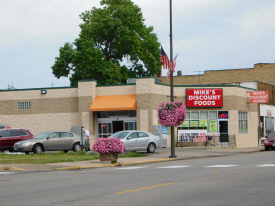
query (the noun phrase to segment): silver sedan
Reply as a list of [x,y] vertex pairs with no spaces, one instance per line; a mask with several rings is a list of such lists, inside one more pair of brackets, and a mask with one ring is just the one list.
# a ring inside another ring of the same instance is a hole
[[[81,150],[81,147],[80,142],[82,142],[80,136],[77,135],[71,132],[57,131],[53,131],[55,132],[45,132],[40,134],[36,136],[32,139],[18,142],[14,144],[14,151],[17,152],[24,152],[27,154],[30,152],[36,153],[40,154],[39,153],[47,151],[62,151],[62,149],[65,153],[72,149],[76,153],[77,152]],[[84,146],[83,144],[84,149],[85,149],[89,148],[90,144],[88,140],[89,139],[84,139]]]
[[143,131],[136,130],[132,130],[130,131],[120,131],[115,133],[110,136],[110,138],[114,138],[117,137],[123,142],[125,147],[125,151],[142,151],[144,150],[148,152],[148,153],[152,153],[155,152],[155,149],[160,147],[160,137],[154,135],[150,133]]

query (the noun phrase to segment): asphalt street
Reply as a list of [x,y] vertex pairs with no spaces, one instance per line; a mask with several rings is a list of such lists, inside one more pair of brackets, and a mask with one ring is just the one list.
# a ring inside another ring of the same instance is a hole
[[1,188],[0,199],[0,205],[7,205],[11,206],[20,205],[38,206],[51,205],[98,205],[102,206],[117,205],[123,206],[134,205],[187,205],[202,206],[215,205],[242,206],[274,205],[275,198],[272,194],[275,184],[273,180],[275,166],[274,161],[275,150],[267,152],[251,152],[217,156],[212,158],[198,158],[173,161],[168,161],[116,167],[105,167],[90,169],[71,170],[23,171],[3,171],[5,174],[0,175]]

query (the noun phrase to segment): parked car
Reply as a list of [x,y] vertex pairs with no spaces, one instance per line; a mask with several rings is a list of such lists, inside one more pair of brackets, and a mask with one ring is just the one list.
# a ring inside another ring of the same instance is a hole
[[275,131],[274,131],[270,133],[268,137],[265,141],[264,146],[266,151],[271,150],[269,149],[274,149],[275,147]]
[[0,132],[0,152],[4,152],[2,151],[8,150],[11,152],[13,151],[13,147],[15,143],[19,141],[31,139],[34,137],[32,133],[28,130],[22,129],[1,129]]
[[149,153],[151,153],[155,152],[155,149],[160,147],[160,137],[154,135],[144,131],[132,130],[130,131],[120,131],[113,134],[108,138],[113,138],[117,137],[124,143],[125,147],[125,151],[141,151],[145,150]]
[[[50,132],[46,132],[39,134],[32,139],[24,141],[21,141],[14,144],[14,151],[19,152],[24,152],[27,154],[30,152],[36,153],[40,154],[39,153],[47,151],[62,151],[62,150],[66,153],[70,150],[77,152],[81,150],[81,146],[80,144],[81,140],[80,136],[75,134],[71,132],[61,131],[52,131]],[[86,151],[89,146],[90,146],[89,139],[85,139],[84,144],[84,148]]]

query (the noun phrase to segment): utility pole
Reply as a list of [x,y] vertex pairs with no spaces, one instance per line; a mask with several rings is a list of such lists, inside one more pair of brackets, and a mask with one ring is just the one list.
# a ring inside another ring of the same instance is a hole
[[[171,68],[172,66],[170,73],[170,94],[171,102],[174,102],[173,82],[173,47],[172,24],[172,0],[170,0],[170,54]],[[175,127],[171,126],[171,156],[170,154],[169,158],[176,158],[177,156],[175,154],[175,141],[174,128]]]

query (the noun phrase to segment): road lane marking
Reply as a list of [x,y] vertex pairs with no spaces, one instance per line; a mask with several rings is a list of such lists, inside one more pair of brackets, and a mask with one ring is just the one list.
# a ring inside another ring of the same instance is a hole
[[206,167],[215,168],[220,167],[221,168],[230,167],[239,166],[237,165],[213,165],[211,166],[204,166]]
[[0,175],[15,174],[15,172],[0,172]]
[[167,167],[167,169],[172,168],[172,169],[177,168],[182,168],[191,167],[189,166],[167,166],[165,167],[156,167],[158,168],[162,168],[166,169]]
[[254,167],[274,167],[275,165],[275,164],[263,164],[265,165],[260,165]]
[[126,170],[129,169],[127,170],[133,169],[137,169],[146,168],[144,167],[125,167],[121,168],[116,168],[112,170]]
[[165,186],[169,185],[174,184],[174,182],[172,183],[163,184],[159,185],[153,186],[142,188],[131,190],[121,192],[117,192],[117,194],[119,194],[131,192],[137,191],[141,190],[154,188],[157,187]]

